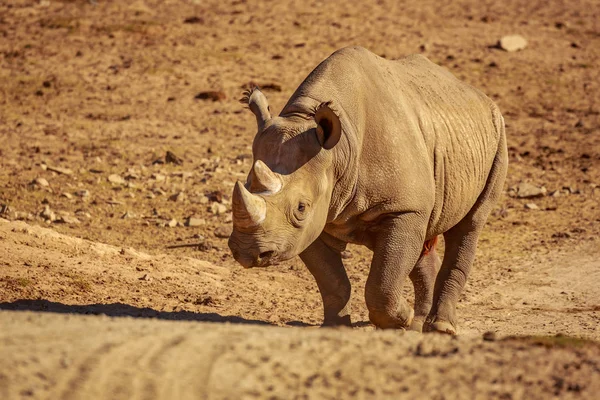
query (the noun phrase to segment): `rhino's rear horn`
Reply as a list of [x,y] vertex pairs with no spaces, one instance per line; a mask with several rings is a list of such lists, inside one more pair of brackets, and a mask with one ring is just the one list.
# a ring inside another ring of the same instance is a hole
[[241,100],[240,100],[243,104],[247,104],[250,109],[256,117],[259,132],[263,130],[265,125],[267,121],[271,119],[270,108],[266,96],[257,88],[259,87],[254,87],[253,89],[245,91]]
[[282,182],[278,174],[272,171],[262,160],[258,160],[254,163],[253,170],[255,179],[252,182],[251,189],[255,192],[269,192],[272,194],[276,193],[280,191],[282,187]]
[[322,103],[317,109],[314,117],[317,124],[316,132],[317,134],[317,138],[322,147],[328,150],[334,147],[338,142],[341,136],[341,123],[338,115],[334,112],[330,106],[330,103]]
[[266,202],[262,197],[253,194],[248,191],[241,182],[238,181],[234,188],[232,199],[232,208],[234,225],[244,228],[248,228],[256,226],[263,222],[266,216]]

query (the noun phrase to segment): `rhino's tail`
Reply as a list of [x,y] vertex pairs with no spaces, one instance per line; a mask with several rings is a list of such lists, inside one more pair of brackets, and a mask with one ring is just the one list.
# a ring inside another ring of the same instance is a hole
[[438,240],[438,236],[435,236],[435,237],[429,240],[428,240],[424,243],[422,252],[421,256],[424,256],[428,254],[434,250],[436,245],[437,245]]

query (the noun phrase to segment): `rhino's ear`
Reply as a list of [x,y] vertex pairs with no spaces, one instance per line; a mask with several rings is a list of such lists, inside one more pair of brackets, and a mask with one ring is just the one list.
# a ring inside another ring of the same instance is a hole
[[330,108],[329,103],[322,103],[315,112],[315,121],[317,124],[316,132],[318,140],[322,147],[328,150],[334,147],[338,142],[341,136],[341,125],[340,120],[334,111]]
[[254,87],[253,89],[245,91],[243,96],[240,100],[241,103],[247,105],[256,117],[259,132],[263,130],[265,125],[267,121],[271,119],[270,108],[267,99],[263,93],[257,88],[259,87]]

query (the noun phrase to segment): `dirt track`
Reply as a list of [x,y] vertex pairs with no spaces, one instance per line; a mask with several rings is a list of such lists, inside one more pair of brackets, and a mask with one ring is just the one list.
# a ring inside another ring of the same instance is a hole
[[[275,4],[237,1],[97,1],[81,1],[13,1],[0,6],[0,310],[0,322],[0,398],[80,397],[89,392],[98,397],[176,397],[177,384],[186,385],[185,394],[203,393],[235,399],[240,392],[288,399],[290,391],[315,397],[372,396],[415,397],[421,388],[428,397],[480,397],[545,398],[554,395],[594,398],[599,387],[598,347],[585,341],[545,338],[550,348],[523,341],[482,342],[482,334],[553,336],[557,333],[600,341],[600,47],[600,8],[596,1],[545,2],[515,0],[504,2],[463,0],[444,7],[431,0],[410,4],[392,1],[312,4],[297,0]],[[353,245],[346,263],[353,287],[353,330],[315,330],[321,320],[320,296],[312,278],[298,259],[264,270],[243,270],[232,261],[225,239],[230,222],[230,194],[235,181],[244,178],[251,164],[250,146],[255,130],[254,117],[235,101],[251,82],[263,87],[276,113],[310,70],[333,51],[345,45],[362,45],[389,59],[418,51],[491,96],[499,105],[506,119],[511,163],[504,197],[493,213],[480,242],[476,264],[458,309],[461,339],[374,331],[368,322],[362,294],[371,254]],[[521,34],[529,41],[525,50],[509,54],[494,47],[501,35]],[[520,198],[517,187],[523,182],[548,191],[536,198]],[[119,318],[68,316],[63,313],[106,315]],[[164,158],[169,150],[182,161]],[[216,348],[222,356],[209,363]],[[118,366],[122,349],[127,362]],[[188,322],[155,321],[144,317]],[[185,226],[191,216],[197,226]]]

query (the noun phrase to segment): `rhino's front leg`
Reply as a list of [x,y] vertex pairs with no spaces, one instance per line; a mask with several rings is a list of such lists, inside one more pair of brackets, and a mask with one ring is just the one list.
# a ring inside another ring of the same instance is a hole
[[305,251],[300,254],[300,257],[314,277],[319,288],[322,297],[324,310],[324,326],[333,326],[342,325],[351,326],[350,309],[351,285],[342,261],[341,253],[345,248],[346,244],[338,240],[323,232]]
[[395,328],[408,328],[411,324],[415,313],[402,295],[402,287],[407,277],[419,259],[422,250],[427,221],[416,213],[406,213],[392,217],[378,226],[375,234],[374,253],[370,271],[365,290],[365,296],[370,320],[376,327],[384,329]]

